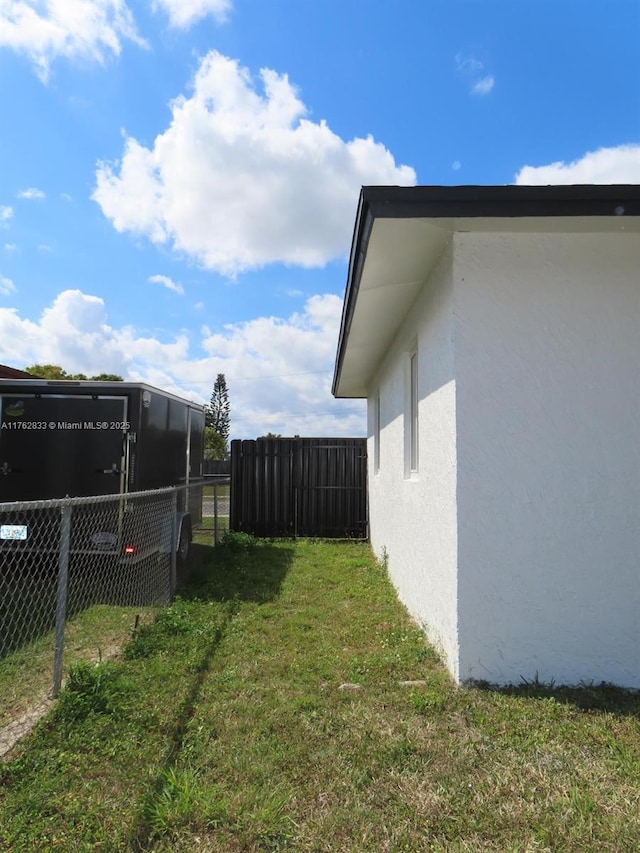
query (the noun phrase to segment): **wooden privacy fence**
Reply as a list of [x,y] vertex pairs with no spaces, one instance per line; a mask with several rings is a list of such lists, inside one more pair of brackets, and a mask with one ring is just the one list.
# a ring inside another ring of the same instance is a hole
[[231,441],[230,529],[264,537],[289,536],[366,539],[368,535],[367,490],[367,454],[365,438],[296,438]]
[[203,476],[227,477],[230,476],[230,468],[231,464],[230,459],[220,460],[209,460],[205,459],[203,462]]

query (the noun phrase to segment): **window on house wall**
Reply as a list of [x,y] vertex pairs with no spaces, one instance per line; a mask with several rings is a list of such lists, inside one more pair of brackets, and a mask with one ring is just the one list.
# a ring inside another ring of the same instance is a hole
[[374,400],[374,472],[377,473],[380,468],[380,437],[381,423],[380,412],[381,408],[380,397],[380,393],[379,389],[376,393]]
[[409,386],[408,429],[409,433],[408,440],[408,466],[409,472],[416,472],[418,469],[418,356],[417,349],[411,352],[409,360]]

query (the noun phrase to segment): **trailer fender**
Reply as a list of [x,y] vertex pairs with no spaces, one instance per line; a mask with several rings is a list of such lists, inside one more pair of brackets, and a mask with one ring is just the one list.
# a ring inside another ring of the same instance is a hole
[[192,534],[192,525],[190,513],[178,513],[176,520],[175,537],[177,562],[182,565],[187,562],[191,550]]

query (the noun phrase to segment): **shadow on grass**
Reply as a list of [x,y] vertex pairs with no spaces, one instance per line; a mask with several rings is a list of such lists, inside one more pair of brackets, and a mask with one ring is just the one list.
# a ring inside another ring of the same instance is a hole
[[473,686],[478,689],[494,692],[507,696],[546,700],[552,699],[560,704],[569,705],[580,711],[593,714],[607,713],[619,716],[628,716],[640,718],[640,690],[625,689],[609,683],[593,684],[583,684],[576,686],[559,686],[534,681],[525,681],[521,684],[501,687],[483,682],[477,682]]
[[261,603],[271,601],[278,596],[293,558],[293,550],[284,543],[277,547],[267,540],[253,540],[243,545],[210,545],[196,544],[192,545],[191,566],[188,582],[178,590],[180,597],[187,599],[199,599],[217,601],[239,601]]
[[[151,607],[167,601],[169,594],[169,555],[154,555],[137,564],[125,564],[115,555],[71,557],[67,579],[65,607],[65,628],[73,618],[97,605],[140,607]],[[32,557],[17,567],[0,568],[0,660],[49,635],[52,644],[56,620],[59,569],[57,563],[51,560],[40,562],[37,557]]]
[[[20,566],[7,568],[0,575],[0,659],[52,632],[55,626],[58,588],[58,565],[41,564],[33,558]],[[69,573],[66,613],[67,620],[97,603],[91,584],[83,582],[76,569],[72,566]]]
[[166,753],[159,770],[143,803],[130,835],[130,843],[133,850],[142,852],[153,848],[159,834],[155,823],[159,808],[165,800],[165,784],[178,764],[190,722],[195,714],[200,694],[216,653],[242,602],[266,603],[276,598],[293,559],[292,548],[285,546],[277,547],[263,540],[248,540],[241,544],[215,547],[211,545],[194,544],[192,548],[189,581],[177,591],[182,602],[217,601],[223,604],[222,616],[196,665],[193,680],[184,699],[177,710]]
[[225,610],[222,622],[216,629],[195,668],[195,676],[187,694],[177,710],[174,727],[169,737],[169,744],[162,764],[140,809],[131,830],[130,837],[131,849],[142,853],[153,848],[158,835],[154,819],[158,803],[162,801],[165,782],[169,774],[176,766],[183,747],[183,743],[191,720],[195,714],[198,698],[216,652],[238,608],[231,600]]

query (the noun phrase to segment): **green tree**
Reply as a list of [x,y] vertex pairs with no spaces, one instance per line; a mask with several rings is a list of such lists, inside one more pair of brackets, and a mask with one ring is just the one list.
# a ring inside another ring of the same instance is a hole
[[60,365],[46,364],[35,364],[24,368],[25,372],[32,374],[35,377],[50,381],[53,380],[72,380],[77,381],[89,379],[93,381],[123,381],[123,377],[115,374],[103,373],[89,377],[85,373],[69,374]]
[[210,457],[213,458],[225,458],[227,453],[227,449],[230,432],[230,406],[226,382],[225,375],[221,373],[216,378],[208,407],[206,408],[205,421],[206,427],[212,430],[220,436],[224,447],[224,454],[220,457]]
[[211,427],[205,427],[204,434],[204,453],[205,459],[225,459],[227,456],[227,445],[222,436]]
[[35,378],[41,378],[47,380],[65,380],[70,378],[69,376],[60,366],[51,364],[34,364],[24,368],[25,372],[32,374]]

